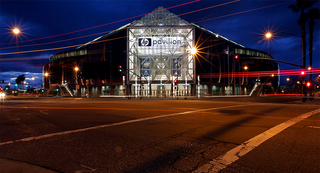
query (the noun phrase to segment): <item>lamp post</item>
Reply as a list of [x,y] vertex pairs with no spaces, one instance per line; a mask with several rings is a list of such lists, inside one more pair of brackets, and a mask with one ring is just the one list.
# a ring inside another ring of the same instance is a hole
[[[244,69],[247,75],[248,68],[247,64],[246,66],[245,64]],[[247,76],[246,78],[246,84],[247,82]],[[243,78],[244,78],[244,74],[243,73]],[[244,82],[243,81],[243,83],[244,83]],[[243,79],[243,80],[244,80],[244,79]]]
[[14,33],[13,34],[17,35],[21,32],[19,28],[15,28],[5,27],[0,27],[1,28],[10,30]]
[[76,66],[74,69],[75,73],[76,87],[76,97],[80,96],[79,95],[79,90],[80,88],[78,82],[78,75],[79,67]]
[[[198,48],[195,47],[191,48],[190,53],[193,57],[194,56],[197,54],[197,49]],[[187,74],[186,72],[185,81],[185,86],[186,84],[185,88],[186,92],[185,90],[185,98],[187,95],[187,91],[188,93],[187,89],[188,85],[187,87]],[[200,77],[198,74],[198,88],[200,88]],[[200,98],[200,91],[198,97]]]
[[31,85],[33,89],[34,87],[34,83],[35,77],[33,77],[31,78],[32,82]]
[[[50,90],[50,84],[49,73],[48,72],[44,72],[44,86],[43,84],[45,90],[46,88],[46,81],[48,81],[49,88]],[[47,94],[48,94],[46,89],[45,91],[47,96]],[[44,92],[42,95],[43,97]]]
[[[303,98],[302,102],[305,102],[307,93],[306,86],[305,87],[306,83],[306,76],[301,76],[302,84],[302,90]],[[280,33],[280,34],[284,34],[292,36],[298,37],[303,39],[302,36],[288,33],[282,32],[276,32],[272,34],[273,33],[267,32],[265,35],[266,38],[269,39],[273,37],[273,34]],[[302,58],[303,60],[302,65],[301,67],[303,71],[306,71],[306,54],[304,50],[303,49],[303,54]],[[313,67],[310,67],[310,73],[311,75],[311,68]],[[310,75],[310,80],[311,80],[311,76]]]

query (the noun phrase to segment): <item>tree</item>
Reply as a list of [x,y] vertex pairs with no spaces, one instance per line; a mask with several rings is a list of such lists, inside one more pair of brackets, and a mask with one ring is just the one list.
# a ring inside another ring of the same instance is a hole
[[[314,19],[318,19],[318,20],[320,19],[320,15],[319,8],[313,8],[308,11],[308,15],[310,19],[309,20],[309,59],[310,67],[312,67],[313,45],[313,35],[315,22]],[[312,81],[312,75],[310,72],[310,81]]]
[[23,75],[19,75],[16,80],[16,84],[20,85],[24,80],[25,82],[25,76]]
[[[315,2],[320,1],[318,0],[296,0],[296,5],[290,5],[289,8],[290,8],[294,11],[292,12],[300,12],[300,17],[298,20],[298,24],[299,24],[301,28],[302,46],[302,56],[303,62],[302,67],[305,72],[306,68],[306,24],[309,19],[309,16],[307,12],[306,14],[306,10],[312,7]],[[303,95],[306,96],[306,86],[305,88],[302,84],[303,88]],[[304,76],[303,82],[307,81],[306,80]]]

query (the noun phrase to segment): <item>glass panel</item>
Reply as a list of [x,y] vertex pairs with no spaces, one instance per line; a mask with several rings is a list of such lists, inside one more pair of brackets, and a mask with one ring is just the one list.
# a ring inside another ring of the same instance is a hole
[[129,57],[128,61],[129,65],[129,79],[132,80],[137,76],[138,78],[149,77],[151,81],[163,81],[172,80],[172,76],[174,76],[184,80],[186,75],[188,80],[193,80],[193,56],[189,54],[189,50],[192,48],[193,42],[193,35],[194,33],[193,28],[183,27],[185,28],[167,27],[146,27],[140,28],[128,28],[129,36],[128,48],[129,50]]

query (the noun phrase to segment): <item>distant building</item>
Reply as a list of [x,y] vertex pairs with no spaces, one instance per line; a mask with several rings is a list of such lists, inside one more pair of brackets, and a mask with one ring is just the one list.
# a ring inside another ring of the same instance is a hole
[[[271,88],[276,89],[278,85],[278,77],[255,76],[247,75],[254,71],[278,71],[279,67],[269,54],[261,51],[247,48],[222,36],[183,19],[161,6],[140,18],[74,49],[56,54],[50,57],[49,61],[44,67],[44,72],[49,73],[45,80],[45,88],[59,90],[66,93],[71,93],[80,96],[126,95],[137,96],[174,96],[197,95],[199,91],[201,95],[216,95],[249,94],[255,84],[268,83]],[[80,68],[77,72],[74,67]],[[194,47],[197,52],[193,53]]]

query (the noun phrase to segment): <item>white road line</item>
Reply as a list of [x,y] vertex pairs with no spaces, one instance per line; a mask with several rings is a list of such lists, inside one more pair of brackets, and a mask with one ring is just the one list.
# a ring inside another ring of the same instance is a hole
[[310,128],[315,128],[320,129],[320,127],[318,126],[307,126]]
[[243,143],[237,147],[220,156],[212,161],[206,164],[194,171],[194,173],[214,173],[218,172],[239,159],[239,158],[243,156],[264,142],[289,127],[315,114],[320,113],[320,109],[316,109],[316,110],[300,115],[296,117],[278,125],[258,135]]
[[235,107],[250,106],[255,104],[246,104],[244,105],[239,105],[220,107],[212,108],[195,110],[193,111],[189,111],[177,113],[162,115],[137,119],[130,120],[116,123],[97,126],[86,128],[74,130],[66,131],[62,132],[54,133],[43,135],[32,137],[25,138],[17,140],[4,142],[0,143],[0,146],[11,144],[18,142],[25,142],[40,139],[52,137],[57,136],[65,135],[73,133],[81,132],[91,130],[109,127],[115,126],[132,123],[150,120],[156,119],[173,116],[181,115],[199,112],[204,111],[214,110],[218,109],[233,108]]

